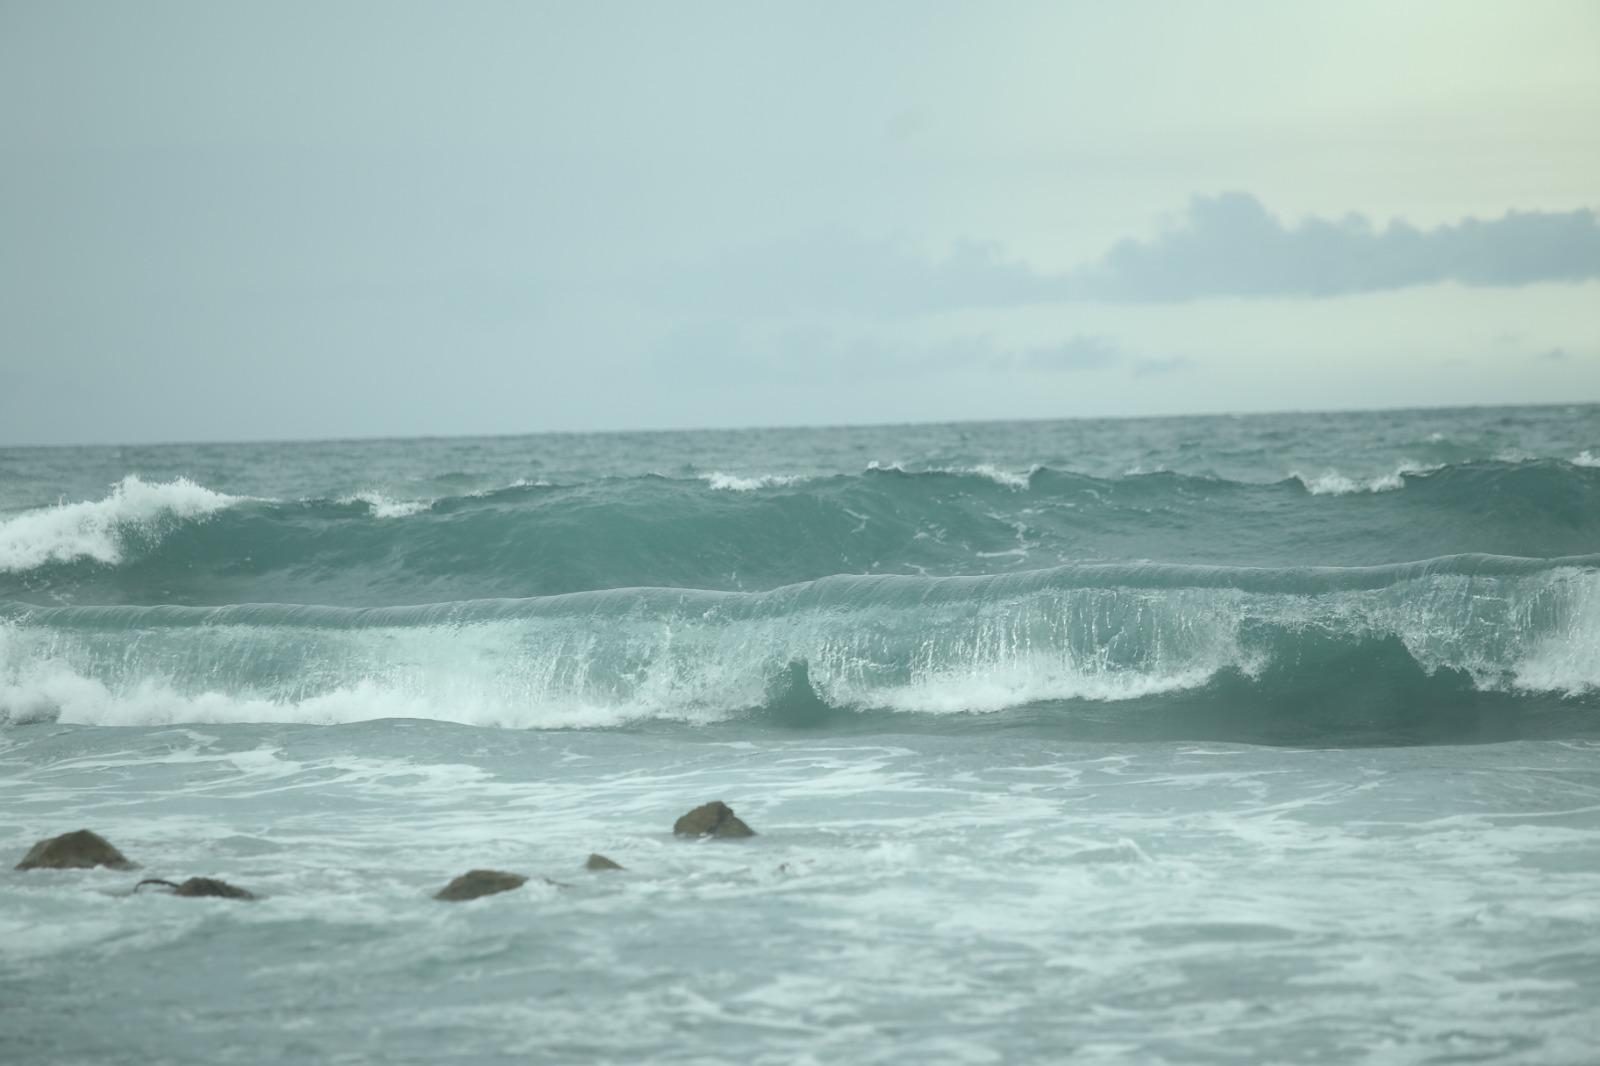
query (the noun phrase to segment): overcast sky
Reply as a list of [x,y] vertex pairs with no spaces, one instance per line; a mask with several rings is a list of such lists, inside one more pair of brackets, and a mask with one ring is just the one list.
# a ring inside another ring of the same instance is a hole
[[0,443],[244,439],[1117,415],[1600,400],[1600,3],[927,3],[112,3],[0,0]]

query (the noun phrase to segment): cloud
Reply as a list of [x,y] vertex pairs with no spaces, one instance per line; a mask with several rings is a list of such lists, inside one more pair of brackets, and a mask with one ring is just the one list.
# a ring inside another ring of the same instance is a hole
[[670,382],[691,379],[732,383],[793,383],[817,380],[874,380],[888,377],[993,367],[993,345],[987,337],[954,337],[938,343],[899,339],[891,332],[845,328],[831,321],[810,319],[776,322],[726,318],[685,323],[667,331],[652,348],[649,363],[657,375]]
[[1100,369],[1111,366],[1121,360],[1122,354],[1117,345],[1102,337],[1078,335],[1060,344],[1028,349],[1017,353],[1009,360],[1012,366],[1019,369],[1053,372],[1069,372]]
[[1353,213],[1339,220],[1310,218],[1288,227],[1246,192],[1229,192],[1213,197],[1194,197],[1180,222],[1151,241],[1122,240],[1097,263],[1074,274],[1072,292],[1080,298],[1120,301],[1178,301],[1221,296],[1258,297],[1323,297],[1386,290],[1450,281],[1476,286],[1514,286],[1543,281],[1572,281],[1600,278],[1600,219],[1588,208],[1567,212],[1510,212],[1498,219],[1465,218],[1459,223],[1423,230],[1396,219],[1380,230],[1364,217]]
[[[1320,298],[1447,282],[1486,287],[1600,278],[1600,218],[1590,208],[1564,212],[1510,212],[1497,219],[1466,218],[1455,224],[1422,230],[1397,219],[1380,229],[1358,213],[1333,220],[1312,217],[1288,226],[1246,192],[1195,197],[1176,223],[1151,240],[1123,239],[1097,261],[1066,273],[1048,273],[1011,256],[998,243],[966,240],[938,256],[906,240],[873,239],[844,229],[827,229],[732,250],[697,262],[658,265],[635,274],[626,286],[631,296],[674,315],[890,319],[969,309],[1090,302],[1178,302],[1217,297]],[[1079,342],[1076,347],[1037,353],[1036,365],[1105,365],[1105,357]]]

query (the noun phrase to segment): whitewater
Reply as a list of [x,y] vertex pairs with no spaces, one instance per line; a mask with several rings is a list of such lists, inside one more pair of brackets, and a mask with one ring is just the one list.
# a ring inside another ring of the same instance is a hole
[[[1600,419],[1598,406],[331,442],[0,449],[0,858],[0,1020],[0,1062],[1410,1062],[1591,1063],[1600,1040]],[[142,870],[11,871],[33,840],[83,827],[105,834]],[[750,841],[682,842],[670,832],[677,814],[722,798],[758,831]],[[129,893],[139,878],[201,875],[249,886],[255,903]],[[430,894],[475,866],[532,874],[524,889],[452,906]],[[590,851],[618,860],[623,872],[583,871]]]

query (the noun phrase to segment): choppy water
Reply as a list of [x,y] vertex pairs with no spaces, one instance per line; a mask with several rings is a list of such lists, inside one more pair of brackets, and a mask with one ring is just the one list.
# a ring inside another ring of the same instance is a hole
[[[0,853],[84,824],[109,836],[145,870],[0,874],[0,1057],[10,1061],[758,1061],[1591,1062],[1600,1039],[1600,521],[1600,406],[1231,418],[327,443],[0,450]],[[493,866],[567,881],[452,907],[427,895],[468,866]],[[680,843],[668,831],[677,813],[724,797],[762,834],[746,843]],[[139,877],[225,876],[266,896],[256,904],[120,895]],[[610,877],[577,869],[594,849],[629,867]]]

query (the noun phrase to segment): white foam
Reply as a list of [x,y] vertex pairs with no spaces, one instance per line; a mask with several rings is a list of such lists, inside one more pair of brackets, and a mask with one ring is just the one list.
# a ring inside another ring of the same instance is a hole
[[986,463],[967,468],[957,468],[949,472],[981,476],[987,478],[1002,486],[1016,490],[1027,490],[1030,486],[1032,475],[1041,468],[1037,464],[1029,468],[1027,472],[1021,473],[1007,470]]
[[512,489],[535,487],[553,487],[553,483],[544,479],[537,479],[519,478],[507,485],[495,488],[482,489],[466,493],[463,498],[481,498]]
[[202,519],[249,498],[221,494],[182,477],[169,482],[147,483],[136,475],[127,475],[103,500],[60,503],[52,507],[28,512],[0,521],[0,571],[21,572],[50,563],[89,559],[112,565],[122,561],[129,532],[156,538],[179,521]]
[[1290,477],[1300,482],[1310,495],[1346,495],[1358,493],[1379,493],[1403,489],[1405,476],[1430,473],[1442,468],[1439,464],[1427,465],[1404,461],[1391,473],[1364,479],[1351,477],[1331,469],[1318,475],[1309,476],[1298,471],[1291,471]]
[[1042,464],[1034,464],[1025,472],[1012,471],[989,463],[982,463],[970,466],[929,467],[921,471],[907,471],[901,463],[873,460],[868,463],[866,470],[905,473],[944,474],[958,476],[974,476],[986,478],[1004,487],[1020,491],[1030,488],[1032,476],[1042,468]]
[[[428,626],[336,631],[221,626],[189,631],[145,630],[114,637],[66,633],[25,625],[0,622],[0,724],[46,722],[99,725],[223,724],[277,722],[329,725],[398,717],[422,718],[473,725],[539,728],[611,727],[647,718],[708,722],[761,703],[767,676],[758,662],[714,655],[689,665],[671,657],[672,634],[649,626],[650,636],[665,642],[624,685],[602,676],[595,658],[599,636],[587,630],[544,630],[513,621],[453,628]],[[226,670],[172,671],[172,649],[200,645],[201,661],[219,661],[244,644],[262,658],[309,653],[314,673],[338,672],[336,678],[309,684],[300,673],[230,676]]]
[[909,684],[869,695],[865,704],[879,709],[928,714],[992,713],[1039,702],[1055,700],[1089,700],[1099,702],[1116,702],[1204,687],[1225,664],[1197,666],[1159,673],[1086,669],[1081,665],[1042,657],[1034,661],[1014,661],[983,668],[954,671],[932,671],[919,676]]
[[1562,605],[1561,624],[1533,645],[1515,666],[1512,684],[1518,689],[1574,696],[1600,691],[1600,629],[1600,574],[1572,571],[1560,576],[1564,586],[1559,601]]
[[[376,489],[368,489],[341,497],[336,502],[345,505],[365,504],[374,518],[385,519],[406,517],[431,509],[440,499],[449,497],[430,496],[410,499],[398,499]],[[518,478],[506,485],[476,490],[464,493],[458,498],[467,499],[485,498],[509,490],[533,487],[552,487],[552,483],[543,479]]]
[[550,729],[615,727],[650,718],[705,722],[725,716],[664,705],[641,692],[632,700],[610,705],[571,694],[564,699],[527,703],[482,692],[419,691],[366,678],[313,696],[290,698],[210,691],[186,694],[163,679],[147,678],[128,689],[115,689],[99,680],[82,676],[61,663],[52,663],[13,684],[0,683],[0,721],[19,725],[43,722],[105,726],[279,723],[337,725],[391,718],[427,719],[468,725]]
[[1570,460],[1573,465],[1583,467],[1600,468],[1600,456],[1597,456],[1590,451],[1586,449]]
[[[300,698],[214,691],[183,692],[164,679],[147,677],[124,689],[78,673],[62,662],[46,662],[9,683],[0,680],[0,721],[18,725],[45,722],[106,726],[283,723],[335,725],[389,718],[419,718],[473,725],[547,729],[615,727],[649,719],[707,723],[725,719],[764,702],[764,678],[735,664],[702,664],[705,675],[723,675],[724,685],[712,676],[683,677],[661,670],[613,703],[603,693],[581,687],[519,699],[514,685],[457,686],[446,684],[415,686],[365,678],[332,690]],[[1200,687],[1227,663],[1197,665],[1166,672],[1110,671],[1056,657],[921,671],[907,683],[889,687],[862,684],[859,677],[814,674],[812,680],[824,697],[840,706],[928,714],[991,713],[1043,700],[1076,699],[1113,702]]]
[[744,476],[714,471],[700,476],[712,490],[725,491],[746,492],[765,488],[786,486],[806,480],[805,475],[791,475],[767,474],[752,476]]
[[407,500],[396,500],[381,493],[369,490],[341,498],[338,502],[347,505],[359,503],[367,505],[373,516],[379,518],[395,518],[408,516],[428,509],[435,502],[429,499]]
[[14,723],[57,721],[65,723],[100,725],[236,724],[254,722],[287,722],[317,724],[337,724],[387,717],[440,717],[433,708],[365,682],[303,700],[281,700],[213,692],[183,695],[161,680],[147,679],[127,691],[114,692],[103,682],[76,674],[61,664],[53,664],[14,685],[0,685],[0,708],[9,712]]

